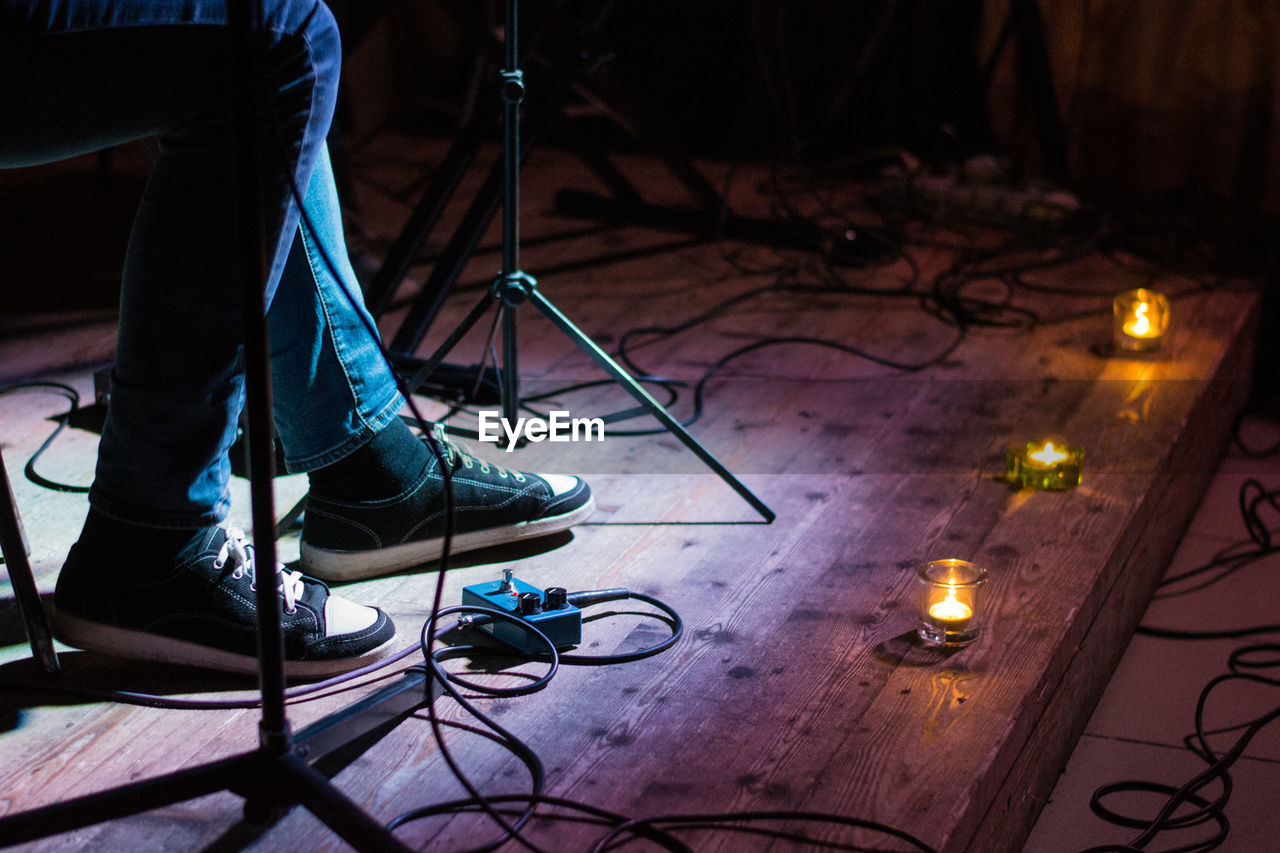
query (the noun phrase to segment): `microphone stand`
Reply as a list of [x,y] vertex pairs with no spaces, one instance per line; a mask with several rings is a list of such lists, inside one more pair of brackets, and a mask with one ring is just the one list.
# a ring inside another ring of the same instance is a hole
[[638,408],[613,416],[614,421],[648,412],[744,499],[768,522],[774,521],[776,514],[705,448],[615,360],[562,313],[539,289],[534,278],[519,268],[519,184],[521,160],[520,107],[525,91],[518,50],[518,0],[506,0],[506,16],[504,32],[505,66],[501,73],[501,92],[503,103],[503,173],[502,270],[484,297],[406,383],[410,392],[419,389],[442,363],[446,355],[496,302],[502,322],[503,354],[501,369],[502,417],[512,423],[518,418],[519,402],[518,339],[517,310],[526,300],[534,306],[640,404]]

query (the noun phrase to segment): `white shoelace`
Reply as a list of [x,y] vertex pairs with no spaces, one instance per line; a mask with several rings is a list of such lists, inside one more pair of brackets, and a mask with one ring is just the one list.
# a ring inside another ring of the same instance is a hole
[[471,454],[468,447],[463,442],[456,442],[448,437],[443,424],[437,423],[433,426],[432,433],[434,437],[444,450],[446,462],[450,467],[454,466],[455,454],[467,470],[478,464],[483,474],[488,474],[492,468],[496,470],[501,478],[506,479],[509,475],[519,483],[524,483],[526,479],[524,473],[512,469],[508,469],[496,463],[490,463]]
[[[220,569],[229,564],[233,567],[231,578],[240,580],[247,572],[252,576],[251,589],[256,589],[256,565],[253,548],[248,543],[244,532],[237,528],[227,528],[227,537],[214,560],[214,568]],[[299,571],[287,571],[283,563],[276,563],[275,572],[280,578],[276,591],[281,594],[285,604],[284,611],[292,615],[296,610],[296,602],[304,593],[303,574]]]

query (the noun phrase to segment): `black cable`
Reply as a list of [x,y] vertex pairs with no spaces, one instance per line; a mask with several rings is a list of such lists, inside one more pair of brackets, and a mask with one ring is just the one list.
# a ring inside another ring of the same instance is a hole
[[[1110,306],[1048,318],[1031,309],[1013,304],[1014,292],[1021,287],[1033,292],[1059,289],[1026,280],[1028,272],[1062,266],[1097,250],[1109,233],[1107,225],[1101,220],[1091,232],[1069,245],[1057,247],[1047,256],[1039,247],[1040,257],[1012,263],[993,263],[1023,248],[1021,240],[1010,241],[990,249],[962,251],[960,257],[935,277],[925,293],[916,293],[913,283],[919,272],[907,257],[913,276],[905,285],[893,289],[823,285],[789,285],[780,281],[732,296],[677,325],[629,329],[619,340],[618,359],[637,375],[649,379],[664,379],[645,370],[634,360],[632,338],[642,335],[653,336],[641,346],[647,346],[702,324],[731,307],[758,295],[778,291],[809,292],[845,292],[858,295],[907,296],[918,299],[924,312],[957,330],[957,339],[939,355],[923,363],[905,364],[879,357],[860,348],[814,338],[768,338],[730,354],[710,367],[699,384],[702,388],[729,361],[753,349],[785,343],[806,343],[835,348],[895,369],[920,370],[943,361],[958,347],[968,329],[975,326],[1021,328],[1060,323],[1109,313]],[[980,279],[1002,283],[1004,296],[998,299],[972,296],[967,290]],[[701,416],[701,395],[695,392],[694,413],[681,423],[687,427]],[[1202,282],[1172,295],[1173,299],[1204,291],[1209,287]],[[1112,295],[1061,288],[1064,295],[1100,297]],[[633,431],[625,434],[653,434],[659,430]]]
[[[433,666],[450,696],[496,734],[479,733],[512,750],[530,768],[536,789],[531,794],[481,797],[460,774],[460,768],[451,765],[451,770],[467,787],[473,798],[417,808],[398,816],[388,826],[393,829],[419,819],[471,810],[483,811],[496,819],[494,811],[517,818],[512,828],[519,829],[532,817],[534,805],[544,803],[576,809],[589,815],[593,821],[614,827],[593,849],[605,850],[626,842],[626,836],[651,840],[670,850],[692,850],[654,825],[671,823],[670,829],[691,828],[746,833],[834,849],[862,849],[838,842],[821,842],[801,834],[768,828],[735,826],[737,822],[772,820],[821,822],[873,830],[904,840],[923,851],[932,849],[908,833],[890,825],[847,816],[798,811],[774,811],[662,816],[632,819],[578,802],[542,795],[540,772],[532,769],[536,756],[520,739],[483,714],[455,690],[450,682],[501,697],[541,689],[554,673],[550,672],[533,685],[517,688],[495,688],[473,684],[439,667],[441,655],[450,649],[433,652]],[[610,601],[637,599],[660,609],[671,621],[672,635],[661,643],[633,652],[606,656],[558,655],[559,664],[599,665],[636,660],[663,652],[681,638],[683,624],[674,608],[651,595],[625,590],[603,590],[571,593],[568,598],[586,607]],[[502,618],[526,628],[545,642],[555,663],[554,646],[535,628],[517,617],[491,608],[459,606],[444,609],[441,615],[471,612]],[[518,812],[502,812],[495,805],[504,802],[526,802],[529,807]],[[505,835],[469,852],[489,851],[509,840]],[[473,647],[449,647],[470,652],[481,650]],[[543,818],[563,819],[567,818],[539,813]],[[541,659],[542,655],[526,655],[531,660]]]
[[87,493],[90,487],[56,482],[41,475],[35,470],[37,461],[69,423],[71,419],[79,410],[79,393],[71,386],[60,382],[38,381],[29,381],[8,386],[0,390],[0,396],[23,390],[49,390],[69,400],[69,409],[59,418],[55,427],[28,460],[24,468],[24,474],[30,482],[51,490],[69,493]]
[[[1125,845],[1109,845],[1091,848],[1087,853],[1116,850],[1141,850],[1161,832],[1198,826],[1210,821],[1217,823],[1219,830],[1212,837],[1181,847],[1173,848],[1165,853],[1212,850],[1225,841],[1230,826],[1223,811],[1233,790],[1228,770],[1238,760],[1253,737],[1266,726],[1280,717],[1280,706],[1243,724],[1245,731],[1226,752],[1218,757],[1209,745],[1204,724],[1204,710],[1210,695],[1219,685],[1233,681],[1243,681],[1280,687],[1280,678],[1269,678],[1240,670],[1280,667],[1280,645],[1269,643],[1242,647],[1233,651],[1228,661],[1229,673],[1215,677],[1203,689],[1198,699],[1195,714],[1196,739],[1200,747],[1192,750],[1210,766],[1177,789],[1159,783],[1136,781],[1116,782],[1098,789],[1091,800],[1091,807],[1100,817],[1123,826],[1143,828],[1143,832]],[[1145,820],[1119,815],[1101,803],[1106,796],[1130,792],[1152,792],[1168,794],[1167,801],[1153,819]],[[1206,799],[1196,793],[1213,781],[1222,782],[1223,790],[1216,798]],[[1261,652],[1269,653],[1274,658],[1266,662],[1242,662],[1241,658]],[[1195,805],[1197,809],[1174,816],[1175,811],[1186,802]]]
[[[867,847],[839,841],[816,839],[803,834],[770,828],[734,825],[738,822],[775,821],[803,821],[875,831],[906,842],[914,849],[932,853],[933,848],[904,830],[889,824],[836,814],[802,811],[753,811],[700,814],[678,814],[630,818],[577,800],[547,795],[501,794],[488,798],[491,804],[513,802],[569,809],[582,814],[560,815],[540,811],[537,816],[543,820],[592,824],[611,827],[611,831],[592,846],[591,851],[614,849],[634,840],[645,839],[677,853],[692,853],[694,848],[670,834],[674,831],[693,829],[751,834],[805,845],[809,848],[867,851]],[[479,810],[479,804],[473,799],[460,799],[418,808],[395,819],[394,826],[435,816],[452,815]],[[511,815],[526,814],[522,811],[503,811]],[[476,732],[499,742],[498,738],[481,732]]]
[[[553,659],[560,664],[586,666],[602,666],[633,662],[660,654],[675,645],[683,635],[683,620],[674,608],[657,598],[646,594],[623,589],[611,590],[573,592],[568,594],[568,601],[584,611],[590,607],[612,601],[633,600],[641,601],[658,609],[665,617],[660,619],[670,627],[671,634],[658,643],[634,651],[605,655],[592,655],[573,653],[560,653]],[[637,615],[654,617],[658,614],[639,612],[618,613],[613,611],[582,619],[584,623],[621,615]],[[502,647],[477,647],[467,649],[502,656],[510,656],[510,649]],[[547,660],[549,656],[538,654],[524,654],[528,660],[540,661]],[[474,689],[478,689],[476,685],[467,684]]]
[[[1237,647],[1228,657],[1228,672],[1209,681],[1198,696],[1195,712],[1195,733],[1188,738],[1188,748],[1209,766],[1180,787],[1142,780],[1124,780],[1100,787],[1091,796],[1090,809],[1099,817],[1115,825],[1143,830],[1137,837],[1123,845],[1106,845],[1090,848],[1086,853],[1142,850],[1161,833],[1215,824],[1217,828],[1209,837],[1170,849],[1162,853],[1196,853],[1213,850],[1225,842],[1231,826],[1224,811],[1232,793],[1233,785],[1229,770],[1258,731],[1280,717],[1280,707],[1245,722],[1207,731],[1204,722],[1205,708],[1212,693],[1221,685],[1231,681],[1280,686],[1280,677],[1261,676],[1260,671],[1280,668],[1280,643],[1259,643]],[[1280,550],[1273,542],[1272,529],[1261,516],[1265,508],[1280,514],[1280,490],[1268,490],[1254,478],[1242,483],[1237,500],[1250,539],[1227,546],[1205,564],[1163,579],[1161,587],[1200,577],[1216,568],[1225,569],[1219,575],[1175,594],[1181,595],[1206,587],[1262,557]],[[1143,635],[1182,640],[1234,638],[1280,632],[1280,623],[1228,630],[1190,631],[1138,625],[1137,632]],[[1104,800],[1117,794],[1153,793],[1165,795],[1167,801],[1153,818],[1135,817],[1115,811]],[[1208,736],[1244,729],[1228,751],[1218,756],[1208,743]],[[1223,787],[1217,797],[1207,798],[1197,793],[1216,780]]]
[[[774,820],[783,821],[804,821],[844,826],[875,831],[906,842],[918,850],[933,853],[934,849],[906,831],[888,824],[842,815],[803,811],[771,811],[761,810],[718,814],[679,814],[632,819],[615,827],[591,848],[592,853],[601,853],[614,847],[628,834],[634,833],[639,829],[650,829],[656,824],[671,823],[690,826],[707,825],[722,830],[736,830],[729,822]],[[807,839],[807,844],[824,845],[820,840]]]
[[[494,841],[477,847],[473,851],[486,851],[494,849],[510,840],[514,840],[535,853],[541,853],[541,848],[529,841],[520,834],[520,830],[532,815],[532,808],[513,823],[508,823],[498,811],[465,774],[450,751],[445,747],[441,722],[436,711],[433,694],[429,694],[427,705],[429,722],[442,756],[456,779],[489,816],[502,828],[504,834]],[[518,753],[530,768],[535,793],[541,793],[545,774],[535,753],[514,735],[468,702],[452,685],[453,678],[440,664],[432,647],[434,638],[429,638],[424,624],[421,642],[424,654],[429,661],[434,675],[442,690],[469,713],[502,737],[508,743],[519,748]],[[543,680],[550,680],[558,666],[557,651],[553,643],[535,626],[508,613],[496,609],[466,605],[457,605],[438,610],[438,616],[460,613],[482,614],[487,618],[511,622],[531,634],[549,649],[551,668]],[[397,819],[387,826],[392,829],[404,822]],[[492,695],[509,695],[505,692]]]
[[[536,394],[522,396],[518,409],[546,421],[551,413],[536,408],[532,404],[597,387],[616,385],[614,379],[603,379],[578,382]],[[448,423],[450,419],[462,414],[478,418],[481,409],[455,402],[441,419],[448,433],[479,441],[478,425],[474,428]],[[686,382],[657,377],[637,378],[640,383],[653,385],[665,392],[665,399],[658,402],[666,408],[670,408],[679,398],[678,388],[685,387]],[[632,410],[624,410],[600,416],[606,423],[640,415]],[[647,435],[666,431],[662,430],[624,430],[610,429],[608,434],[616,436]]]
[[[1180,800],[1201,807],[1194,820],[1168,819],[1162,824],[1166,830],[1194,828],[1210,821],[1217,823],[1218,831],[1208,839],[1167,850],[1161,853],[1197,853],[1214,849],[1225,841],[1231,825],[1225,814],[1219,809],[1215,809],[1215,803],[1195,794],[1187,792],[1181,794]],[[1164,795],[1171,799],[1180,793],[1178,789],[1159,783],[1132,780],[1101,786],[1091,797],[1090,807],[1098,817],[1117,825],[1130,828],[1146,828],[1151,821],[1124,816],[1103,805],[1104,798],[1117,794],[1150,793]],[[1105,844],[1088,848],[1081,853],[1131,853],[1144,850],[1132,842],[1123,844]]]
[[[518,834],[532,816],[535,802],[542,794],[544,773],[535,753],[517,737],[477,709],[457,691],[453,683],[492,696],[505,697],[523,695],[543,689],[555,674],[560,662],[590,663],[597,664],[635,660],[657,654],[673,645],[682,635],[682,622],[674,609],[654,597],[622,590],[628,597],[643,601],[664,611],[672,622],[672,636],[656,646],[621,655],[605,656],[561,656],[548,638],[534,625],[507,612],[491,608],[466,605],[454,606],[442,609],[439,615],[474,614],[486,620],[499,619],[516,625],[536,637],[547,649],[546,653],[525,656],[532,660],[549,660],[549,671],[531,684],[515,688],[499,688],[477,684],[445,670],[441,665],[441,657],[455,647],[430,652],[432,669],[443,689],[465,710],[496,733],[494,740],[512,750],[530,769],[533,786],[528,808],[519,813],[515,821],[508,823],[487,797],[468,779],[452,756],[442,751],[442,756],[453,774],[473,798],[466,803],[477,805],[505,830],[500,837],[472,849],[471,853],[492,850],[513,838],[533,851],[539,849]],[[393,819],[387,828],[394,829],[410,821],[452,811],[450,807],[429,806],[412,810]],[[431,723],[439,742],[442,738],[437,719],[432,714]],[[594,593],[573,593],[579,600]],[[427,651],[424,626],[423,649]]]
[[[736,824],[732,822],[739,819],[738,815],[728,814],[724,815],[708,815],[709,820],[680,823],[676,817],[670,818],[670,823],[665,825],[668,832],[695,830],[706,832],[717,832],[760,837],[774,841],[784,841],[796,845],[802,845],[807,849],[819,848],[823,849],[853,851],[857,853],[869,853],[873,849],[861,844],[843,842],[827,839],[819,840],[800,832],[794,832],[762,826]],[[613,842],[612,848],[620,848],[636,839],[628,838]],[[749,815],[746,820],[752,819]]]
[[[573,653],[560,655],[560,662],[567,664],[596,666],[618,664],[640,660],[662,653],[676,644],[683,634],[683,621],[675,609],[655,597],[643,593],[628,591],[627,598],[644,602],[662,611],[667,617],[666,621],[671,630],[670,636],[658,643],[648,647],[633,651],[609,655],[589,655]],[[571,593],[568,598],[572,602],[579,593]],[[619,614],[602,614],[600,618]],[[585,603],[584,607],[593,606]]]
[[[608,826],[620,825],[628,820],[626,816],[582,802],[548,795],[500,794],[489,797],[490,804],[513,802],[525,802],[531,807],[539,804],[574,810],[582,814],[569,816],[555,815],[539,812],[539,817],[545,820],[588,822]],[[481,804],[473,798],[455,800],[416,809],[397,818],[394,826],[399,826],[411,820],[417,820],[439,815],[450,815],[481,809]],[[657,830],[639,828],[636,833],[677,853],[693,853],[692,848],[676,839]]]
[[[717,316],[730,307],[763,294],[779,292],[889,295],[916,296],[905,290],[885,291],[877,289],[858,290],[842,289],[819,285],[784,285],[773,284],[751,289],[725,299],[682,323],[667,327],[640,327],[629,330],[621,336],[616,356],[641,383],[654,384],[666,390],[668,397],[665,406],[669,408],[679,399],[677,389],[688,387],[688,382],[649,372],[636,363],[632,355],[633,351],[692,328]],[[937,356],[921,363],[903,363],[842,343],[807,337],[784,337],[764,338],[730,353],[708,367],[694,385],[694,408],[692,414],[680,421],[682,426],[689,427],[701,418],[706,385],[731,361],[751,351],[769,346],[800,343],[828,347],[857,356],[894,369],[915,372],[943,362],[963,341],[962,333]],[[536,415],[544,415],[527,404],[594,387],[611,384],[612,380],[595,380],[572,384],[523,398],[522,408]],[[629,430],[610,429],[609,434],[617,436],[642,436],[665,433],[663,428]],[[651,335],[653,339],[633,346],[630,339],[640,335]],[[458,405],[451,413],[471,410]]]
[[[448,680],[493,697],[511,697],[527,695],[544,689],[557,672],[562,659],[554,644],[535,624],[505,611],[489,607],[473,605],[454,605],[443,610],[441,614],[466,613],[484,617],[488,622],[495,618],[515,625],[531,635],[548,650],[545,654],[529,655],[530,660],[548,660],[549,666],[548,671],[529,685],[516,688],[498,688],[472,683],[452,673],[446,673]],[[458,651],[455,645],[431,653],[439,663],[439,655],[451,651]]]
[[[492,730],[487,730],[451,721],[442,721],[443,725],[486,738],[505,748],[525,764],[535,788],[540,791],[545,784],[545,770],[540,759],[530,747],[458,695],[454,699]],[[473,798],[461,802],[475,805],[473,811],[517,818],[512,825],[519,830],[532,818],[536,802],[541,799],[541,794],[525,795],[491,795],[481,799]],[[451,803],[413,809],[397,816],[387,823],[387,828],[393,831],[412,822],[440,814],[456,814],[464,810]],[[486,853],[506,843],[511,836],[505,834],[489,842],[458,852],[463,853]],[[507,800],[513,796],[528,802],[527,808],[517,811],[500,809],[492,804]],[[483,804],[490,804],[491,812]]]
[[[692,413],[680,422],[686,427],[701,419],[706,386],[732,361],[756,350],[774,346],[796,344],[819,346],[847,353],[893,369],[909,372],[917,372],[944,362],[960,345],[966,337],[962,328],[940,353],[920,362],[900,362],[848,344],[807,336],[781,337],[765,337],[732,351],[708,366],[693,386]],[[860,292],[813,285],[783,285],[772,284],[751,289],[727,298],[687,320],[672,326],[639,327],[629,330],[620,337],[617,352],[617,359],[644,381],[666,382],[675,385],[676,380],[651,373],[636,363],[632,355],[633,350],[652,344],[695,327],[717,316],[727,308],[766,293],[781,292],[855,294]],[[657,434],[663,430],[610,431],[614,434],[636,435]],[[633,347],[629,340],[636,335],[654,336],[642,345]],[[916,295],[904,292],[890,295]]]
[[[659,383],[671,393],[667,408],[676,402],[676,388],[687,387],[685,382],[649,372],[635,361],[633,352],[701,325],[739,304],[768,293],[841,293],[852,296],[906,296],[917,299],[925,312],[956,330],[956,339],[938,355],[914,364],[896,361],[856,347],[820,338],[763,338],[714,362],[695,384],[694,410],[679,423],[688,428],[702,417],[705,386],[732,360],[758,348],[795,343],[833,348],[896,370],[919,371],[944,362],[963,342],[969,327],[1027,328],[1109,314],[1111,304],[1095,309],[1046,318],[1030,308],[1011,305],[1016,287],[1035,292],[1058,292],[1070,296],[1108,296],[1112,293],[1080,292],[1078,288],[1056,288],[1028,282],[1024,274],[1069,263],[1096,250],[1104,232],[1101,224],[1080,241],[1053,254],[1014,264],[988,265],[1018,248],[1016,241],[989,250],[965,252],[948,268],[934,278],[928,292],[916,293],[914,285],[920,273],[911,256],[899,253],[911,270],[911,278],[894,288],[856,287],[832,274],[838,284],[787,283],[781,280],[727,297],[681,323],[664,327],[639,327],[626,330],[618,340],[617,359],[642,382]],[[994,280],[1004,286],[1005,297],[1000,300],[970,296],[965,290],[980,280]],[[662,429],[609,430],[610,434],[628,436],[662,434]],[[1174,300],[1205,289],[1202,283],[1169,296]],[[590,386],[588,382],[539,395],[543,398]],[[632,338],[649,335],[648,341],[634,345]]]
[[[1269,508],[1280,516],[1280,490],[1269,490],[1256,479],[1251,478],[1242,483],[1238,495],[1238,504],[1249,539],[1229,545],[1204,564],[1163,579],[1158,588],[1163,588],[1194,578],[1198,578],[1215,569],[1223,569],[1216,576],[1183,590],[1163,596],[1182,595],[1204,588],[1257,561],[1280,551],[1280,543],[1274,542],[1273,531],[1262,516],[1263,511]],[[1280,632],[1280,622],[1232,629],[1196,631],[1157,627],[1140,624],[1135,631],[1144,635],[1169,639],[1197,640],[1210,639],[1226,639]]]
[[708,368],[694,386],[693,395],[694,413],[690,420],[695,420],[701,416],[706,386],[731,362],[754,351],[774,346],[793,345],[806,345],[832,349],[859,357],[880,365],[905,372],[917,372],[944,362],[965,341],[965,332],[960,330],[951,342],[938,353],[923,361],[915,363],[901,362],[878,355],[854,346],[828,340],[803,336],[766,338],[741,347],[720,358]]

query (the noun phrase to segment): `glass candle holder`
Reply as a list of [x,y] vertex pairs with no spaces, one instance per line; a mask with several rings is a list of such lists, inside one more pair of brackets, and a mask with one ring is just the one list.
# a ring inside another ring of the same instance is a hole
[[1169,326],[1170,318],[1170,305],[1168,299],[1158,291],[1140,288],[1117,295],[1113,301],[1113,338],[1118,350],[1130,352],[1145,352],[1159,349]]
[[1066,490],[1081,483],[1084,449],[1059,441],[1047,440],[1042,442],[1029,442],[1024,445],[1015,445],[1006,449],[1006,480],[1015,487],[1043,490]]
[[978,639],[984,622],[984,586],[987,580],[987,570],[970,562],[957,559],[943,559],[926,562],[917,569],[917,634],[927,643],[953,646],[966,645]]

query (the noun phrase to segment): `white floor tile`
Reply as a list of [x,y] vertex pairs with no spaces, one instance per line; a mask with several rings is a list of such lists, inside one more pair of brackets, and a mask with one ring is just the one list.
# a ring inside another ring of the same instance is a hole
[[[1204,769],[1205,763],[1185,747],[1184,738],[1193,732],[1197,699],[1210,680],[1228,672],[1228,655],[1246,644],[1277,641],[1280,632],[1231,639],[1179,640],[1138,635],[1131,641],[1026,846],[1027,853],[1060,853],[1102,844],[1124,844],[1140,831],[1111,825],[1091,813],[1089,799],[1099,785],[1136,778],[1178,786]],[[1280,623],[1280,554],[1271,554],[1232,572],[1210,571],[1169,585],[1158,592],[1142,621],[1143,625],[1186,631],[1217,631]],[[1254,460],[1233,449],[1213,479],[1165,576],[1170,579],[1206,564],[1233,542],[1248,542],[1238,502],[1241,485],[1254,478],[1266,489],[1280,489],[1280,456]],[[1249,852],[1280,849],[1280,810],[1275,809],[1280,785],[1280,723],[1276,721],[1255,736],[1232,772],[1236,788],[1227,811],[1232,830],[1220,850]],[[1205,708],[1206,726],[1211,729],[1247,720],[1280,707],[1280,688],[1238,680],[1217,686]],[[1252,446],[1266,446],[1280,441],[1280,424],[1249,421],[1243,435]],[[1161,835],[1147,849],[1169,849],[1205,836]],[[1212,748],[1221,752],[1235,742],[1237,731],[1211,735]],[[1280,513],[1267,512],[1265,519],[1280,541]],[[1142,806],[1153,815],[1164,800],[1147,794]]]
[[1252,459],[1249,465],[1238,465],[1229,470],[1225,461],[1211,482],[1201,503],[1188,528],[1188,533],[1232,539],[1243,537],[1247,535],[1240,509],[1240,491],[1245,482],[1252,479],[1258,480],[1266,489],[1280,489],[1280,471],[1269,472],[1260,470]]
[[[1095,815],[1090,808],[1090,798],[1097,787],[1127,779],[1139,779],[1178,787],[1206,768],[1204,762],[1188,751],[1085,735],[1081,740],[1023,849],[1024,853],[1073,853],[1095,845],[1128,843],[1142,830],[1111,825]],[[1230,770],[1235,788],[1225,811],[1231,827],[1225,844],[1217,849],[1231,853],[1257,853],[1276,849],[1276,792],[1280,790],[1280,763],[1244,757]],[[1214,829],[1203,827],[1182,832],[1161,834],[1146,849],[1167,850],[1211,835]],[[1166,800],[1158,795],[1144,795],[1127,801],[1134,807],[1134,817],[1154,815]],[[1124,800],[1106,800],[1111,808],[1122,809]],[[1204,792],[1215,796],[1221,789],[1214,783]]]

